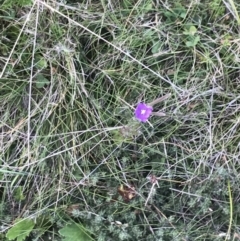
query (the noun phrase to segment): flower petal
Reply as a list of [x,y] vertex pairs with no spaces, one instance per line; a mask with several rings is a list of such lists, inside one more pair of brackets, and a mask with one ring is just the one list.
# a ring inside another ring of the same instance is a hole
[[153,107],[151,106],[149,106],[143,103],[139,103],[136,108],[135,111],[135,116],[139,121],[146,122],[150,116],[153,110]]

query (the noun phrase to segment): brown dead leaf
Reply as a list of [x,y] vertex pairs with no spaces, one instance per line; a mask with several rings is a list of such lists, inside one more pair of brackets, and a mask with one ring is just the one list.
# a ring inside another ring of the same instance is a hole
[[71,215],[72,215],[72,214],[75,210],[79,210],[80,206],[79,204],[73,204],[69,206],[68,206],[66,210],[67,213]]
[[133,199],[136,195],[136,192],[134,186],[130,185],[132,186],[128,187],[123,185],[119,185],[121,186],[118,189],[118,193],[121,195],[124,200],[124,201],[128,202]]

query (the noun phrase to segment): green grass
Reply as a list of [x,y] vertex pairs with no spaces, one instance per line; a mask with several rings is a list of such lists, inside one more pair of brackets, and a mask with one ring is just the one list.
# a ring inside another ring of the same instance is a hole
[[[75,240],[69,235],[75,231],[84,239],[100,241],[114,240],[145,241],[196,240],[201,241],[240,240],[239,177],[239,143],[240,139],[239,88],[239,18],[240,4],[235,0],[193,1],[152,1],[148,0],[94,1],[55,1],[6,0],[0,2],[0,149],[0,240],[14,240]],[[172,94],[168,99],[154,105],[154,111],[164,112],[167,116],[161,117],[154,115],[145,123],[138,122],[134,117],[134,110],[138,102],[149,103],[166,94]]]

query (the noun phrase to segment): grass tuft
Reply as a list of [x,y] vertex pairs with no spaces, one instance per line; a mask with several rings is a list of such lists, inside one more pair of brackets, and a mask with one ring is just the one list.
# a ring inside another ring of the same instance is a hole
[[[152,1],[148,0],[98,1],[77,1],[5,0],[0,5],[0,116],[0,216],[1,222],[0,239],[5,241],[10,237],[20,240],[63,240],[73,239],[72,229],[90,240],[159,240],[212,240],[239,240],[239,162],[239,23],[238,13],[240,6],[236,1]],[[154,103],[154,113],[146,123],[138,122],[134,116],[135,107],[139,102]],[[160,102],[156,100],[165,95],[169,96]],[[31,222],[31,229],[26,226]]]

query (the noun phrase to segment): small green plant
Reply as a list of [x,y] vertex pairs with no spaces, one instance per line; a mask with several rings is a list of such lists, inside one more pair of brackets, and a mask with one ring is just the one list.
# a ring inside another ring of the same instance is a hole
[[197,28],[195,26],[191,25],[187,27],[186,26],[184,33],[186,36],[187,34],[187,38],[186,43],[185,41],[187,47],[195,47],[198,43],[200,41],[200,37],[197,33]]
[[86,231],[81,225],[74,223],[70,224],[68,224],[68,225],[59,230],[59,234],[65,237],[62,241],[92,241],[93,239],[88,235]]
[[43,76],[45,75],[43,75],[39,73],[38,75],[37,73],[36,80],[36,87],[38,88],[42,88],[46,85],[49,85],[50,83],[50,81],[45,77]]
[[23,189],[22,186],[18,186],[20,187],[17,187],[14,193],[14,199],[17,201],[21,201],[25,199],[25,197],[23,193]]
[[16,239],[18,241],[24,241],[26,238],[32,231],[34,227],[34,223],[33,220],[29,219],[19,219],[21,220],[17,220],[13,227],[9,229],[6,235],[6,236],[8,239],[9,240],[14,240]]
[[185,18],[187,14],[187,11],[185,7],[181,4],[179,4],[177,3],[172,9],[168,9],[168,11],[164,11],[164,13],[163,13],[167,19],[167,22],[170,23],[177,23]]

